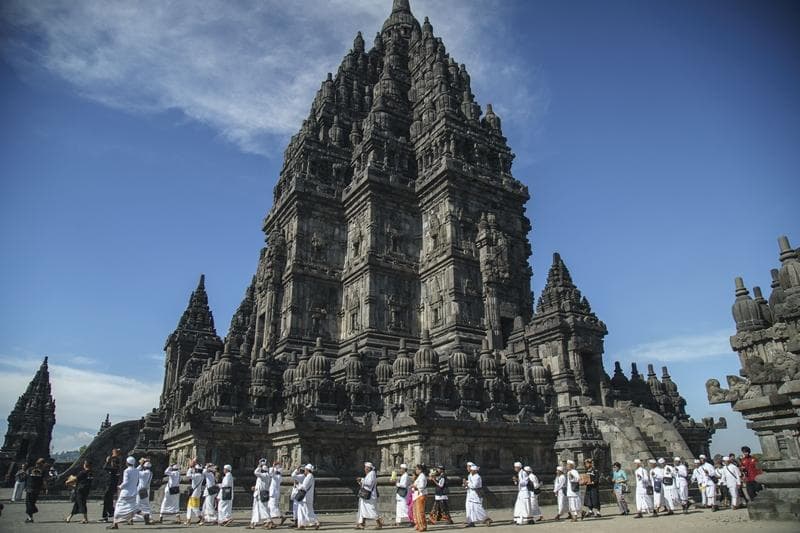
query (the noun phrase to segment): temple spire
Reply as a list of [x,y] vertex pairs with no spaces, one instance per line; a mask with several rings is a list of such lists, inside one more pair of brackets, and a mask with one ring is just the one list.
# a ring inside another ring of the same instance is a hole
[[405,12],[410,13],[411,11],[410,7],[409,0],[393,0],[392,13]]
[[208,297],[205,287],[205,275],[201,274],[197,287],[191,294],[188,305],[179,322],[177,329],[206,332],[216,336],[213,315],[208,304]]

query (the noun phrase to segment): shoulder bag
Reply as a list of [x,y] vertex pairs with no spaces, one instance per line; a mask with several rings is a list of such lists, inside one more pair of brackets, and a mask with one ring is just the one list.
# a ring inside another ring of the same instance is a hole
[[233,492],[233,488],[231,487],[223,487],[222,486],[220,499],[223,501],[228,501],[232,500]]

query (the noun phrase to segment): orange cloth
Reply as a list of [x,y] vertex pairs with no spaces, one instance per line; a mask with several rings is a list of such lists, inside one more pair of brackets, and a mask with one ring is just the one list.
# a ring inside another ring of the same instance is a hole
[[425,508],[426,496],[420,496],[413,502],[414,506],[415,529],[418,531],[426,531],[427,527],[427,523],[426,519]]

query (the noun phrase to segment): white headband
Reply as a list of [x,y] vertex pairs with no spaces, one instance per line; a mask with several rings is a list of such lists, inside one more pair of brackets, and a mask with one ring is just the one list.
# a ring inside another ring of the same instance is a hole
[[522,468],[522,466],[523,466],[521,462],[515,462],[513,466],[516,467]]

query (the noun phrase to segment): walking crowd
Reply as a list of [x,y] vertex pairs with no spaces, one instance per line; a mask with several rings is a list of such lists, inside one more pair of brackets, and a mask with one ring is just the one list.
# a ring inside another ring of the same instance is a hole
[[[553,491],[557,504],[555,521],[565,516],[574,521],[588,517],[600,517],[600,487],[606,482],[612,487],[621,516],[631,514],[630,506],[635,505],[634,518],[687,511],[691,505],[716,511],[723,505],[736,510],[753,499],[761,486],[754,480],[760,471],[748,447],[743,447],[741,459],[732,454],[710,460],[704,455],[693,461],[693,470],[678,456],[669,462],[663,458],[633,461],[630,477],[620,463],[614,463],[612,474],[601,475],[590,458],[584,461],[584,471],[580,473],[571,459],[556,467]],[[176,463],[167,467],[163,474],[166,481],[158,522],[172,516],[177,523],[227,526],[232,524],[234,480],[230,464],[220,469],[212,463],[201,464],[193,458],[183,472]],[[390,476],[394,485],[395,525],[413,527],[418,531],[426,531],[428,526],[442,523],[453,525],[449,504],[449,479],[444,464],[433,468],[418,463],[412,470],[402,463]],[[123,467],[121,450],[113,450],[103,466],[109,480],[104,494],[102,521],[111,522],[108,529],[118,529],[120,524],[140,521],[151,524],[150,490],[153,478],[152,465],[148,458],[127,457]],[[289,516],[281,511],[280,499],[283,470],[280,462],[260,459],[253,472],[251,516],[248,529],[259,527],[273,529],[283,525]],[[511,480],[517,491],[512,517],[514,525],[534,524],[545,519],[538,503],[544,486],[530,467],[516,461]],[[307,464],[288,469],[292,485],[290,496],[292,524],[298,529],[319,528],[320,524],[314,510],[315,481],[313,464]],[[364,477],[357,477],[358,507],[355,529],[364,529],[371,519],[379,530],[386,524],[378,509],[379,493],[377,471],[372,462],[364,462]],[[27,522],[33,522],[39,493],[46,490],[47,480],[56,477],[41,458],[30,470],[24,466],[18,471],[11,501],[19,501],[25,491]],[[467,461],[461,483],[466,492],[465,527],[493,524],[484,507],[485,489],[478,465]],[[66,484],[71,490],[72,510],[65,518],[66,523],[79,514],[88,523],[87,501],[94,479],[92,465],[87,461],[80,472],[67,478]],[[188,483],[185,515],[179,510],[182,474]],[[701,496],[701,502],[691,502],[688,487],[696,483]],[[426,514],[427,500],[433,496],[432,510]],[[632,489],[635,497],[630,505],[627,498]]]

